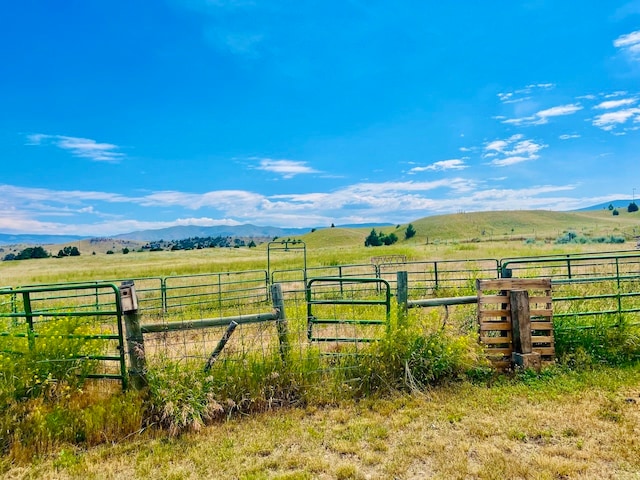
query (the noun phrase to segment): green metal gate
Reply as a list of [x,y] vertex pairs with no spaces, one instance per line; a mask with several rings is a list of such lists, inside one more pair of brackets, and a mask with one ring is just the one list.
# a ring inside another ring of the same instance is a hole
[[324,342],[349,343],[371,342],[381,339],[383,334],[388,331],[390,325],[391,291],[389,283],[383,279],[373,278],[356,278],[320,277],[309,280],[306,287],[307,311],[307,336],[311,342]]
[[109,283],[67,284],[66,285],[0,289],[0,353],[14,360],[25,359],[41,372],[55,381],[60,381],[64,375],[79,375],[85,378],[114,379],[120,381],[123,388],[127,388],[127,379],[120,292],[116,285]]

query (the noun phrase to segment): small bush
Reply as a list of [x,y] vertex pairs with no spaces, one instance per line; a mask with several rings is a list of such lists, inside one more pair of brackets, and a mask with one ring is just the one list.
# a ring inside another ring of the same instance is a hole
[[360,393],[367,394],[376,392],[398,390],[402,391],[421,390],[443,382],[462,378],[473,371],[487,366],[475,337],[441,329],[430,333],[415,328],[403,327],[394,331],[372,348],[371,354],[363,359],[361,367],[362,380]]

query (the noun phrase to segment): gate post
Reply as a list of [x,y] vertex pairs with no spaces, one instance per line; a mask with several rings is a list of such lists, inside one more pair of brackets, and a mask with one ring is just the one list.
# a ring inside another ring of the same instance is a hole
[[522,368],[531,368],[540,371],[541,365],[541,361],[540,354],[532,351],[532,338],[529,293],[525,290],[511,290],[509,293],[510,302],[514,352],[512,354],[512,360],[515,365]]
[[398,315],[398,326],[405,324],[408,316],[408,271],[397,271],[397,293]]
[[129,372],[134,388],[139,390],[145,387],[147,383],[144,340],[140,325],[140,316],[138,312],[138,303],[133,281],[121,282],[120,290],[121,296],[121,305],[125,323],[127,350],[130,365]]
[[288,325],[285,312],[284,303],[284,299],[281,284],[278,283],[271,286],[271,295],[274,309],[277,311],[278,317],[276,321],[276,326],[278,334],[280,354],[283,363],[286,363],[289,354],[290,348],[288,336]]

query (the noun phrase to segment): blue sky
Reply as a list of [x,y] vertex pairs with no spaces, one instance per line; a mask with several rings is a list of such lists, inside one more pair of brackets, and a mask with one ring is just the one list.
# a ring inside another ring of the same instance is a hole
[[403,223],[431,215],[464,211],[530,209],[568,210],[640,194],[640,1],[563,0],[428,1],[160,0],[153,2],[114,0],[24,0],[4,4],[0,18],[0,159],[0,233],[107,235],[178,225],[254,224],[293,227],[372,222]]

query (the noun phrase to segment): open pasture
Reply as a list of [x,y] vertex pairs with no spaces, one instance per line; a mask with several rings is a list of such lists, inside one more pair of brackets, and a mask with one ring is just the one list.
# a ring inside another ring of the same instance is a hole
[[[159,463],[169,458],[179,479],[213,474],[192,455],[215,456],[215,470],[225,478],[443,478],[612,478],[631,478],[637,470],[638,444],[619,436],[623,429],[633,435],[639,429],[633,375],[638,356],[639,266],[635,243],[616,245],[597,243],[559,244],[551,241],[518,239],[425,242],[420,238],[387,247],[363,248],[355,239],[367,233],[326,229],[305,235],[307,269],[299,251],[267,252],[267,247],[148,252],[0,263],[2,285],[135,280],[140,302],[140,324],[159,328],[144,335],[148,388],[145,398],[133,391],[124,395],[103,380],[75,385],[64,372],[30,379],[41,381],[19,393],[4,390],[3,470],[8,476],[75,477],[151,476]],[[525,372],[510,379],[493,374],[477,341],[476,306],[466,304],[410,309],[404,317],[397,312],[396,274],[407,271],[409,299],[475,296],[475,280],[502,276],[545,277],[553,279],[556,351],[560,363],[539,375]],[[126,445],[141,445],[131,439],[120,446],[89,448],[101,442],[95,431],[103,425],[112,421],[111,442],[138,433],[150,447],[146,460],[129,458]],[[376,405],[388,405],[383,436],[362,433],[360,424],[346,419],[352,416],[376,423]],[[276,321],[240,323],[214,358],[230,319],[273,314]],[[69,346],[81,336],[105,334],[75,325],[61,344]],[[105,356],[104,351],[73,351],[86,367]],[[271,283],[282,283],[284,309],[275,308],[269,292]],[[568,413],[575,407],[592,412],[589,429]],[[319,283],[313,294],[305,291],[304,282],[327,276],[343,278]],[[117,456],[113,471],[98,469],[100,455]],[[32,456],[53,453],[43,464],[20,467]],[[244,453],[242,460],[232,460],[222,452],[227,444]],[[251,436],[244,428],[255,430],[255,420],[264,422],[264,437]],[[11,423],[18,409],[26,414],[18,432]],[[163,450],[161,436],[181,434]],[[188,466],[175,459],[178,450],[188,452]],[[19,297],[17,306],[3,302],[3,312],[24,308]],[[461,449],[454,462],[445,461],[451,448]],[[27,364],[11,378],[34,374]],[[88,301],[92,309],[110,311],[100,302]],[[611,450],[596,452],[597,442],[607,442]],[[31,339],[21,336],[26,360]],[[57,363],[43,357],[38,361],[44,368]],[[133,409],[139,412],[126,421],[120,415]],[[246,412],[256,416],[241,422],[235,417]],[[296,462],[287,452],[293,448],[304,463]],[[3,336],[4,356],[13,348]],[[603,365],[627,366],[619,370],[603,369]],[[201,321],[217,327],[192,328]],[[299,430],[294,423],[305,425],[311,436]],[[32,337],[37,346],[47,332]],[[267,448],[269,437],[282,439]],[[563,423],[553,416],[565,410]],[[252,454],[255,441],[265,445]],[[265,414],[277,407],[295,408]],[[370,405],[363,410],[353,400]],[[98,422],[95,407],[103,408]],[[318,451],[324,460],[313,461]],[[558,387],[568,381],[572,388]]]

